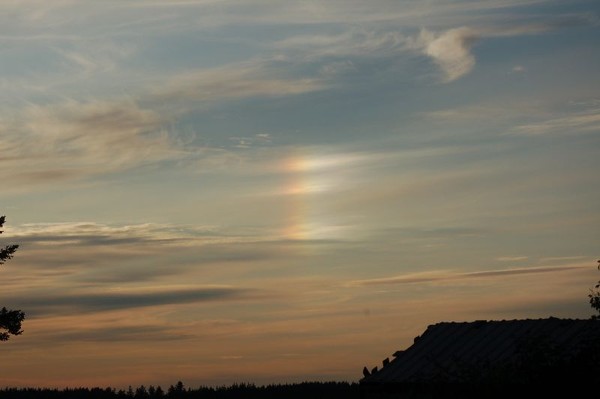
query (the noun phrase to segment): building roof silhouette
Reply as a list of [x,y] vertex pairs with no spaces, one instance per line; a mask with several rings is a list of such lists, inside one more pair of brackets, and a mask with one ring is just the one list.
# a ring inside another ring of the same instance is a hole
[[597,354],[600,343],[600,320],[557,319],[552,317],[546,319],[461,322],[446,322],[430,325],[422,335],[415,338],[413,345],[405,350],[394,353],[394,358],[377,371],[365,376],[359,382],[364,386],[372,386],[384,384],[457,383],[472,383],[474,378],[482,378],[488,372],[499,366],[505,366],[505,370],[535,370],[529,367],[564,365],[579,361],[576,357],[584,353],[593,352]]

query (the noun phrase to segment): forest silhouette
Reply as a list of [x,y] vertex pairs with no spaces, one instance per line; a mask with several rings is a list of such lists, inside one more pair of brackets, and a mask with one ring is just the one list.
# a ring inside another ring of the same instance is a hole
[[136,388],[130,387],[126,390],[111,388],[66,388],[61,390],[57,389],[35,388],[6,388],[0,391],[0,397],[8,399],[31,399],[35,398],[48,399],[131,399],[180,398],[225,399],[298,399],[312,398],[329,399],[358,399],[360,395],[358,383],[338,382],[305,382],[294,384],[279,384],[259,386],[250,383],[234,384],[229,386],[211,387],[202,386],[194,389],[187,387],[180,381],[165,390],[159,386],[147,386],[141,385]]

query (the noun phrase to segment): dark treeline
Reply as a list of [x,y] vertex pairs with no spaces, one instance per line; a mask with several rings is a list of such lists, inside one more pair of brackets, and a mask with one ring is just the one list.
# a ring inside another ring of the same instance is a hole
[[164,389],[159,386],[140,386],[136,388],[130,387],[126,390],[117,390],[113,388],[67,388],[63,389],[33,388],[5,388],[0,391],[0,399],[27,399],[31,398],[46,399],[85,399],[89,398],[96,399],[145,399],[162,398],[166,399],[177,398],[228,399],[302,399],[308,398],[323,399],[358,399],[360,395],[358,383],[336,382],[306,382],[294,384],[280,384],[261,386],[245,383],[219,387],[212,387],[186,388],[181,381]]

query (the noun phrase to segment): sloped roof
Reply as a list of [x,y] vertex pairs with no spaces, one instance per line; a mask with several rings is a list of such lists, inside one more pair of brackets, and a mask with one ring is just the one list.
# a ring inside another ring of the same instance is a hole
[[548,319],[495,321],[455,322],[444,322],[429,326],[421,336],[416,338],[414,344],[405,350],[396,352],[393,359],[382,368],[361,380],[362,384],[395,383],[404,383],[438,381],[455,382],[460,381],[462,371],[466,366],[472,368],[487,365],[509,364],[515,361],[521,352],[523,343],[533,342],[559,348],[562,355],[579,353],[585,345],[600,342],[600,320],[581,320],[549,318]]

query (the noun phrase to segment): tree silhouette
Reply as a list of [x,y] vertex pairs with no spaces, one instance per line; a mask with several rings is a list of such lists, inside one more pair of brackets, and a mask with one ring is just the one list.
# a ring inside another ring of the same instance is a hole
[[[597,315],[593,315],[592,318],[595,319],[599,319],[600,317],[600,281],[598,281],[598,282],[591,291],[589,295],[588,294],[589,300],[589,302],[592,308],[596,310],[599,314]],[[600,271],[600,260],[598,260],[598,268]]]
[[166,394],[160,386],[148,386],[148,388],[141,386],[135,389],[131,385],[128,390],[108,388],[67,388],[60,390],[53,388],[20,388],[0,387],[0,398],[7,399],[136,399],[138,394],[149,399],[194,398],[209,399],[236,399],[240,398],[249,399],[303,399],[308,398],[331,399],[360,399],[360,393],[359,384],[355,383],[329,381],[331,382],[306,382],[291,384],[272,384],[264,386],[258,386],[246,383],[215,387],[202,386],[196,389],[186,388],[182,384],[178,386],[171,385],[172,391]]
[[[9,339],[11,335],[19,335],[23,332],[21,329],[21,324],[25,317],[25,314],[19,310],[10,310],[3,306],[0,310],[0,341],[5,341]],[[19,246],[17,245],[8,245],[1,249],[0,250],[0,265],[4,264],[6,260],[11,259]],[[5,216],[0,216],[0,228],[3,227],[5,220]],[[1,229],[0,234],[3,232]]]

